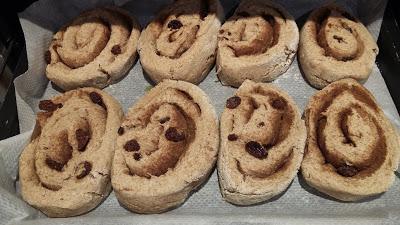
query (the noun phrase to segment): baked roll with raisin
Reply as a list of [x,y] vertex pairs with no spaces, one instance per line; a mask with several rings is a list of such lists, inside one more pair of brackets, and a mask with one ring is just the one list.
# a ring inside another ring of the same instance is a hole
[[283,192],[289,185],[298,172],[303,156],[306,134],[306,129],[298,108],[290,96],[281,90],[270,84],[258,83],[246,80],[239,88],[234,96],[226,100],[226,107],[222,114],[220,123],[221,135],[221,147],[218,159],[218,171],[220,187],[223,198],[227,201],[239,205],[248,205],[258,203],[269,199]]
[[30,142],[25,148],[19,158],[19,175],[22,198],[29,204],[40,210],[49,217],[66,217],[79,215],[87,212],[94,208],[107,197],[111,189],[110,175],[112,160],[117,133],[123,114],[120,105],[113,97],[98,89],[92,88],[83,88],[64,93],[49,100],[40,101],[39,108],[44,111],[38,113],[35,127]]
[[80,15],[69,24],[65,26],[55,34],[48,50],[45,54],[45,59],[47,63],[46,72],[47,78],[64,90],[69,90],[81,87],[92,87],[103,88],[111,84],[118,82],[129,70],[135,61],[137,53],[136,52],[137,43],[140,35],[140,27],[134,18],[127,12],[121,9],[113,7],[100,8],[85,12]]
[[375,99],[369,91],[353,79],[345,79],[331,84],[311,97],[305,112],[306,123],[308,136],[306,153],[302,165],[302,174],[309,185],[326,194],[343,201],[354,201],[385,192],[390,188],[395,178],[394,172],[398,167],[400,151],[398,134],[390,122],[379,107]]
[[205,93],[198,87],[188,82],[180,81],[165,80],[152,89],[129,110],[118,132],[117,149],[114,157],[112,173],[112,183],[116,196],[121,204],[130,210],[139,213],[160,213],[176,207],[183,203],[194,189],[204,182],[211,172],[217,158],[219,140],[217,118],[215,111]]
[[330,5],[314,10],[311,14],[301,30],[300,35],[299,58],[300,64],[305,76],[311,85],[319,89],[335,81],[346,78],[352,78],[360,82],[366,81],[371,73],[377,55],[379,51],[378,47],[370,33],[362,23],[350,14],[339,7],[334,5]]
[[218,0],[178,0],[173,3],[162,10],[159,14],[146,28],[142,33],[139,40],[138,49],[141,65],[144,70],[153,81],[157,83],[165,79],[181,80],[197,84],[206,77],[214,63],[217,44],[217,36],[223,16],[223,10]]
[[257,82],[266,81],[272,81],[287,70],[292,62],[297,51],[299,39],[299,31],[293,17],[281,6],[271,1],[251,0],[243,0],[235,11],[234,15],[225,22],[220,29],[218,38],[217,65],[217,71],[219,79],[224,84],[239,87],[247,78]]

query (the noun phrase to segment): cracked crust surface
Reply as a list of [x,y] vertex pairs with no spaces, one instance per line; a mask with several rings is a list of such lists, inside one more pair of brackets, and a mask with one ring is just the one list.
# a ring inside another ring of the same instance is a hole
[[299,32],[293,17],[281,6],[270,1],[250,0],[242,1],[232,17],[225,22],[220,29],[218,39],[217,59],[216,64],[218,76],[222,83],[236,87],[240,86],[247,78],[256,82],[271,81],[275,79],[280,75],[286,72],[293,60],[297,50],[299,39]]
[[48,50],[45,54],[45,59],[48,64],[46,68],[46,77],[64,90],[69,90],[80,87],[91,87],[104,88],[110,84],[118,82],[128,71],[132,66],[136,58],[136,48],[140,33],[140,27],[134,18],[127,12],[121,9],[114,7],[108,7],[104,8],[100,8],[85,12],[76,18],[69,24],[63,27],[55,34]]
[[122,110],[119,104],[113,97],[98,89],[92,88],[83,88],[64,93],[49,100],[40,101],[39,108],[44,111],[37,113],[37,122],[30,141],[21,154],[19,160],[19,175],[22,198],[29,204],[38,209],[50,217],[66,217],[79,215],[88,212],[99,204],[109,193],[111,189],[110,173],[115,141],[122,114]]
[[303,156],[306,134],[304,122],[300,116],[300,111],[288,94],[270,84],[256,83],[247,79],[239,88],[234,97],[228,99],[227,104],[220,121],[221,147],[218,159],[218,173],[221,192],[224,199],[229,202],[240,205],[248,205],[258,203],[269,199],[283,192],[289,185],[298,172]]

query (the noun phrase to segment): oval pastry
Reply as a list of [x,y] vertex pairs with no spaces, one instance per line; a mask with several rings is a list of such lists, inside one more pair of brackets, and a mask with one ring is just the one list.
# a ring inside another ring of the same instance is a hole
[[223,198],[229,202],[240,205],[248,205],[258,203],[269,199],[283,192],[289,185],[296,175],[302,161],[306,135],[304,122],[301,118],[299,110],[294,101],[284,92],[269,84],[255,83],[247,79],[239,88],[234,96],[227,100],[225,109],[221,117],[221,147],[218,159],[218,171],[220,187]]
[[217,36],[223,16],[223,10],[218,0],[178,0],[161,11],[155,20],[150,23],[142,33],[139,40],[138,50],[142,66],[144,70],[153,81],[157,83],[165,79],[181,80],[193,83],[198,83],[205,78],[214,63],[217,44]]
[[135,19],[122,9],[108,7],[110,8],[101,8],[89,11],[83,13],[55,34],[48,50],[45,54],[45,59],[47,63],[46,72],[47,78],[64,90],[69,90],[80,87],[91,87],[104,88],[110,84],[118,82],[128,71],[133,64],[136,58],[136,48],[140,33],[140,28]]
[[40,101],[39,108],[44,111],[38,113],[36,124],[30,142],[23,151],[19,160],[19,174],[21,193],[24,200],[50,217],[66,217],[79,215],[89,211],[95,207],[107,196],[111,189],[110,172],[117,130],[122,119],[122,110],[119,104],[113,97],[102,91],[94,88],[83,88],[67,92],[50,100]]
[[343,201],[353,201],[384,192],[390,188],[395,178],[394,172],[397,168],[400,154],[398,134],[377,104],[371,93],[353,79],[345,79],[333,83],[318,92],[311,98],[305,111],[306,123],[308,134],[307,148],[302,166],[302,174],[309,185],[326,194]]
[[152,89],[131,108],[122,123],[117,140],[117,149],[114,157],[112,173],[112,184],[117,197],[121,204],[132,211],[140,213],[159,213],[178,206],[183,203],[193,189],[203,183],[210,173],[215,163],[217,155],[219,140],[217,119],[215,111],[204,92],[195,85],[181,81],[165,80]]
[[218,76],[222,83],[236,87],[240,86],[247,78],[257,82],[274,80],[288,69],[296,54],[299,40],[299,34],[298,29],[293,17],[281,6],[270,1],[250,0],[242,1],[232,17],[227,20],[222,26],[219,32],[218,40],[217,63],[217,70]]
[[300,35],[299,60],[305,76],[311,85],[320,89],[333,82],[345,78],[352,78],[357,80],[362,83],[369,77],[377,55],[379,51],[374,39],[363,24],[347,12],[337,6],[331,5],[313,11],[301,30]]

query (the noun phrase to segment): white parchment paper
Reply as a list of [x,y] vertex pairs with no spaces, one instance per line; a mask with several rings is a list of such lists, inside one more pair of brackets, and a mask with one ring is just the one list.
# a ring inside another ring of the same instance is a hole
[[[0,142],[0,224],[172,224],[342,224],[400,224],[400,177],[398,173],[393,187],[385,194],[356,203],[345,203],[334,200],[316,191],[307,185],[299,174],[285,193],[265,203],[254,206],[244,207],[235,206],[223,201],[219,191],[216,171],[202,188],[191,196],[181,207],[160,215],[139,215],[128,211],[120,206],[113,193],[98,207],[89,213],[78,217],[59,219],[50,219],[25,203],[21,198],[18,188],[18,156],[28,141],[35,122],[35,114],[38,110],[38,101],[60,94],[45,77],[45,64],[43,55],[49,44],[53,34],[64,24],[79,14],[81,11],[103,5],[119,5],[131,12],[138,20],[143,27],[150,21],[161,7],[172,1],[152,0],[139,0],[128,2],[124,0],[75,0],[69,1],[39,0],[19,15],[26,41],[29,65],[28,71],[15,80],[18,114],[20,122],[21,134]],[[118,83],[104,89],[119,100],[125,111],[143,95],[151,84],[143,73],[138,60],[127,76]],[[378,36],[386,1],[363,0],[355,1],[336,1],[359,17],[366,25],[375,38]],[[272,83],[288,92],[295,100],[302,110],[305,106],[309,98],[316,90],[305,81],[301,74],[296,59],[286,73]],[[365,86],[374,94],[385,113],[396,127],[400,129],[400,119],[383,79],[376,65]],[[210,97],[214,106],[219,114],[222,112],[226,99],[234,93],[234,88],[222,86],[219,82],[213,69],[206,79],[199,85]],[[319,0],[284,0],[279,1],[296,19],[300,28],[309,11],[328,2]],[[238,1],[221,1],[227,14],[237,5]]]

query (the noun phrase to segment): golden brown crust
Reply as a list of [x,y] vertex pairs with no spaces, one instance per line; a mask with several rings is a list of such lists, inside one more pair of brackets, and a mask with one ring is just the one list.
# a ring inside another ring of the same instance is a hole
[[122,115],[122,110],[118,102],[106,93],[94,88],[84,88],[68,92],[48,100],[41,101],[39,108],[45,112],[38,112],[36,127],[33,132],[31,140],[22,153],[19,162],[19,173],[22,197],[26,201],[50,217],[65,217],[78,215],[89,211],[98,205],[108,194],[111,189],[110,180],[111,161],[114,153],[114,145],[116,134]]
[[80,87],[92,87],[103,88],[110,84],[117,82],[126,74],[133,64],[136,57],[136,48],[140,33],[140,27],[134,18],[130,16],[127,12],[121,9],[113,7],[100,8],[89,11],[83,13],[55,34],[49,48],[45,55],[45,58],[48,64],[46,70],[46,76],[58,86],[65,90],[69,90]]
[[352,79],[345,79],[331,84],[313,96],[310,100],[305,113],[308,132],[308,137],[306,153],[302,166],[302,173],[308,183],[322,192],[344,201],[353,201],[384,192],[391,186],[394,178],[394,172],[397,168],[399,157],[398,136],[393,127],[377,104],[373,96],[361,85]]
[[299,34],[298,29],[293,17],[281,6],[270,1],[250,0],[242,1],[232,17],[227,20],[222,26],[219,32],[218,40],[217,63],[217,71],[219,79],[225,84],[237,87],[245,80],[248,79],[258,82],[265,81],[271,81],[286,71],[293,60],[296,53],[299,39]]
[[311,14],[301,30],[300,35],[299,58],[305,76],[312,86],[320,89],[332,82],[346,78],[352,78],[362,82],[366,80],[370,74],[379,50],[372,36],[361,22],[339,7],[334,5],[330,5],[314,10]]
[[142,33],[139,40],[138,51],[140,55],[140,60],[143,68],[152,80],[157,83],[165,79],[181,80],[193,83],[199,83],[208,73],[215,60],[215,53],[217,45],[217,35],[223,15],[223,10],[218,0],[179,0],[168,6],[160,12],[156,19],[151,22]]
[[301,120],[299,110],[292,99],[285,93],[272,85],[252,82],[247,80],[240,87],[234,97],[228,99],[226,107],[221,117],[221,149],[218,162],[218,171],[222,195],[227,201],[241,205],[247,205],[264,201],[277,195],[286,189],[296,174],[302,161],[306,135],[304,121]]
[[196,85],[181,81],[165,80],[152,89],[130,109],[121,126],[120,135],[117,139],[117,150],[114,158],[112,174],[112,184],[119,202],[131,210],[140,213],[159,213],[180,205],[188,196],[190,192],[207,178],[216,160],[219,140],[216,114],[207,97]]

